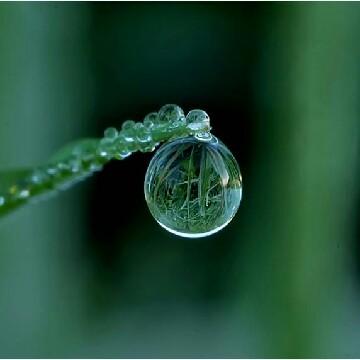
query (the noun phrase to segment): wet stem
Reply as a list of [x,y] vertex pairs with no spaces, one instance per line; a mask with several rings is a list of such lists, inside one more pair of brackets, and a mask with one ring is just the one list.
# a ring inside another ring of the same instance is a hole
[[[48,164],[36,168],[17,171],[0,171],[0,217],[5,215],[26,204],[48,198],[62,190],[65,190],[96,172],[101,171],[104,165],[114,159],[121,160],[138,151],[143,152],[152,152],[161,143],[174,138],[196,134],[192,126],[188,126],[182,109],[175,105],[166,105],[157,113],[152,113],[146,116],[143,122],[128,121],[123,124],[122,130],[118,132],[115,128],[106,129],[103,138],[93,139],[83,139],[68,145],[58,152]],[[197,131],[210,131],[209,124],[207,120]]]

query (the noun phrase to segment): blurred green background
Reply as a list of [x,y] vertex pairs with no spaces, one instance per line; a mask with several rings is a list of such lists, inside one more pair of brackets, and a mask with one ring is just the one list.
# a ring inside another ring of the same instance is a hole
[[359,191],[360,129],[360,4],[354,3],[0,3],[0,169],[43,164],[61,146],[79,137],[100,136],[106,126],[120,126],[125,119],[141,120],[146,113],[157,110],[166,103],[176,103],[185,109],[202,108],[209,113],[215,133],[231,150],[239,161],[244,181],[244,197],[237,216],[227,228],[214,236],[201,240],[185,240],[163,231],[150,216],[143,195],[143,179],[152,154],[138,154],[124,161],[111,163],[93,178],[46,202],[23,208],[0,222],[0,357],[360,357],[360,195]]

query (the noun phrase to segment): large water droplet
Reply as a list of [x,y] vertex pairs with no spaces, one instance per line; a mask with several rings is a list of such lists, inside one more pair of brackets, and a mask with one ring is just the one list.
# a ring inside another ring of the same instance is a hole
[[242,195],[242,183],[240,171],[236,160],[225,145],[212,136],[211,141],[200,141],[194,137],[179,138],[162,146],[157,152],[150,163],[146,174],[144,187],[146,200],[150,211],[159,224],[169,231],[180,236],[192,238],[203,237],[215,233],[227,225],[234,216],[239,206]]

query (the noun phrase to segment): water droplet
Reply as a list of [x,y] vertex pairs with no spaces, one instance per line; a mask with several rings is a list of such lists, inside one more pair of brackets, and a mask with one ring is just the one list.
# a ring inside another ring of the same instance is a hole
[[110,140],[114,140],[118,136],[118,132],[116,128],[112,127],[107,128],[104,132],[104,137]]
[[151,135],[148,129],[141,123],[137,123],[134,128],[136,136],[136,139],[141,143],[145,143],[151,141]]
[[196,133],[195,138],[199,140],[200,141],[204,141],[208,142],[213,140],[217,138],[213,137],[211,133],[209,132],[202,131],[204,132],[200,132]]
[[114,151],[115,144],[117,140],[117,138],[115,141],[106,137],[102,139],[101,139],[98,147],[96,150],[96,155],[102,157],[100,158],[110,159]]
[[140,150],[140,151],[144,153],[147,152],[153,152],[155,150],[156,146],[152,143],[148,144],[147,145],[142,147]]
[[191,110],[186,117],[187,127],[192,130],[195,131],[209,131],[210,129],[210,119],[208,115],[205,111],[196,109],[197,110]]
[[69,165],[66,163],[60,162],[62,163],[58,163],[57,166],[58,170],[63,171],[68,171],[69,169]]
[[160,225],[169,231],[180,236],[192,238],[203,237],[215,233],[227,225],[234,216],[239,207],[242,195],[242,182],[239,167],[234,157],[225,145],[212,136],[212,141],[199,141],[196,137],[179,138],[165,144],[159,149],[151,161],[147,170],[144,187],[146,200],[151,213]]
[[5,203],[5,198],[2,196],[0,196],[0,207],[4,205]]
[[39,170],[34,170],[32,174],[31,173],[28,179],[28,183],[29,182],[33,184],[40,184],[45,180],[46,176],[43,171]]
[[129,156],[135,149],[136,144],[133,142],[127,142],[124,136],[120,135],[116,141],[115,144],[114,154],[114,158],[118,160],[121,160]]
[[30,193],[28,189],[23,189],[19,190],[17,197],[21,199],[24,199],[30,196]]
[[15,184],[9,188],[9,193],[12,197],[14,199],[23,199],[27,198],[30,194],[29,190],[19,187],[19,185]]
[[124,159],[131,155],[131,152],[125,148],[118,150],[115,154],[115,156],[114,154],[115,159],[120,160]]
[[134,130],[135,122],[131,120],[128,120],[124,122],[122,126],[122,130],[121,134],[126,142],[130,143],[135,141],[135,134]]
[[81,167],[81,164],[79,160],[77,159],[72,159],[69,163],[70,169],[72,173],[76,173],[80,171]]
[[94,172],[96,171],[100,171],[102,168],[102,164],[97,162],[92,162],[89,167],[89,170]]
[[58,169],[54,166],[47,168],[46,172],[50,175],[54,176],[55,175],[58,173]]
[[121,135],[126,142],[131,143],[135,141],[135,134],[133,126],[130,127],[130,126],[131,125],[123,127],[123,129]]
[[109,154],[108,153],[105,149],[101,148],[97,149],[96,153],[101,157],[106,158],[108,158]]
[[164,124],[168,124],[170,125],[174,123],[184,122],[185,124],[185,118],[183,110],[178,106],[173,104],[167,104],[162,107],[159,111],[158,115],[158,119],[159,123]]
[[126,136],[125,136],[122,134],[120,134],[118,138],[115,142],[114,155],[115,155],[120,152],[124,151],[132,153],[133,152],[137,150],[137,145],[133,138],[132,137],[132,141],[128,141]]
[[145,127],[145,128],[150,129],[158,122],[158,113],[154,112],[147,114],[146,117],[144,119],[143,123]]
[[104,137],[110,140],[114,140],[116,139],[118,135],[118,131],[113,127],[109,127],[111,128],[107,128],[104,132]]
[[123,131],[127,131],[132,130],[135,124],[136,123],[132,120],[129,120],[125,121],[122,125],[122,129]]

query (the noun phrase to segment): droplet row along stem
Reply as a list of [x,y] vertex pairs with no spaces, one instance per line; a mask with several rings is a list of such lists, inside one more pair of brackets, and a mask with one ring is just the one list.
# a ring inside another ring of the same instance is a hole
[[105,163],[113,159],[122,160],[137,151],[146,152],[152,152],[158,144],[173,138],[194,135],[199,132],[210,132],[209,116],[202,110],[191,110],[186,118],[182,109],[176,105],[165,105],[157,112],[150,113],[145,117],[143,122],[136,122],[129,120],[124,122],[120,131],[112,127],[105,130],[103,139],[92,139],[91,147],[79,145],[75,146],[72,152],[65,159],[34,170],[11,186],[4,194],[0,194],[0,215],[8,212],[21,205],[55,193],[59,190],[67,189],[75,183],[89,176],[96,171],[100,171]]

